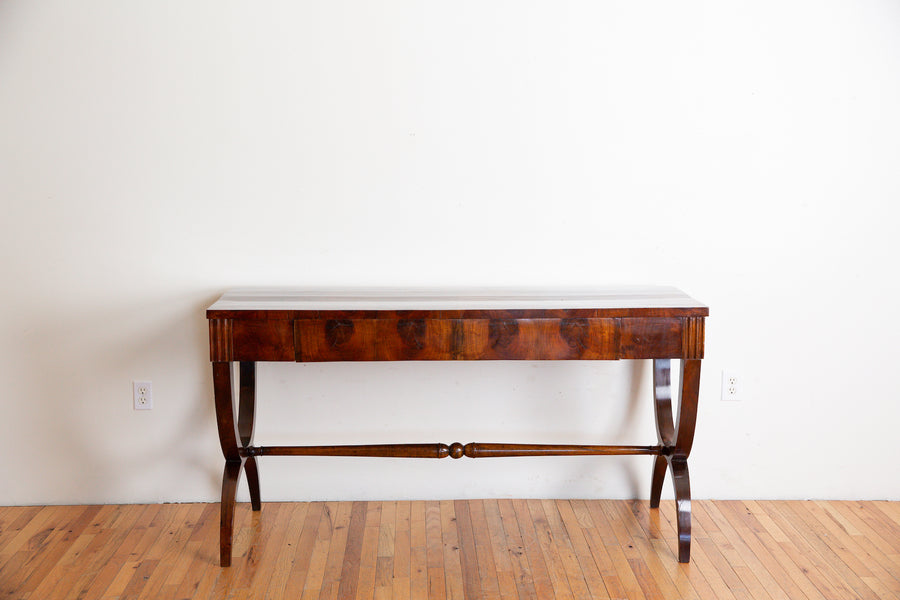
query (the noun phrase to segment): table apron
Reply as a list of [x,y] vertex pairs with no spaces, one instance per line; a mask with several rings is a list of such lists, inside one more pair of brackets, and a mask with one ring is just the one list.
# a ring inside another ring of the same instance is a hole
[[298,319],[271,320],[263,319],[213,319],[209,320],[211,361],[286,362],[445,360],[599,360],[677,358],[703,358],[704,317],[623,318],[539,318],[505,319],[394,318]]

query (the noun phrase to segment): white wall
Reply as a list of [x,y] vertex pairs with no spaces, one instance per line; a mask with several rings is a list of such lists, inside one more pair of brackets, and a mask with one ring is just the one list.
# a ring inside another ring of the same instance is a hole
[[[896,206],[900,191],[900,5],[893,1],[615,2],[524,0],[262,2],[236,1],[6,0],[0,4],[0,435],[7,458],[0,463],[0,503],[215,501],[223,462],[214,428],[204,309],[226,288],[238,285],[420,285],[661,283],[677,285],[711,306],[697,436],[691,465],[695,498],[900,498],[896,437],[900,414]],[[477,441],[575,441],[655,443],[649,403],[649,365],[622,363],[262,365],[258,442]],[[264,499],[528,496],[647,497],[649,458],[464,460],[266,459],[262,464]],[[743,374],[743,403],[719,402],[720,372],[728,366]],[[131,409],[131,380],[152,379],[156,406],[151,413]]]

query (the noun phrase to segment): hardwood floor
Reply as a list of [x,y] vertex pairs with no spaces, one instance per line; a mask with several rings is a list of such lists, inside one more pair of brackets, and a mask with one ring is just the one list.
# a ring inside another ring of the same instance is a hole
[[0,507],[0,598],[17,599],[268,599],[361,598],[380,600],[487,598],[772,599],[900,599],[900,502],[806,502],[694,501],[692,563],[678,564],[673,501],[664,502],[660,511],[649,511],[647,501],[573,500],[477,500],[461,501],[266,503],[260,515],[239,504],[236,517],[233,567],[224,570],[217,566],[218,504]]

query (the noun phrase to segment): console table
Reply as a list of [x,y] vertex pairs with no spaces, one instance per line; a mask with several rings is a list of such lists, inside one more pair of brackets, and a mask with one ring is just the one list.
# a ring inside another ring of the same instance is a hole
[[[269,455],[440,458],[572,455],[655,455],[652,473],[650,507],[657,508],[666,471],[671,471],[676,498],[679,562],[689,562],[691,523],[688,459],[694,434],[707,307],[672,287],[610,287],[568,290],[496,290],[370,289],[361,290],[237,289],[227,292],[207,310],[218,435],[225,460],[220,511],[220,560],[223,568],[231,564],[234,507],[239,475],[246,471],[253,511],[262,509],[256,457]],[[653,359],[653,392],[658,440],[654,446],[473,443],[420,443],[320,446],[261,446],[254,443],[256,362],[264,361],[314,362],[325,361],[496,360],[616,360],[621,359]],[[671,359],[680,359],[680,398],[676,419],[672,411]],[[235,386],[233,363],[238,363],[238,382]]]

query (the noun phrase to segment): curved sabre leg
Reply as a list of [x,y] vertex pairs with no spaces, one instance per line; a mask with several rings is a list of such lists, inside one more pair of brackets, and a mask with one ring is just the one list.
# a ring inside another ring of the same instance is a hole
[[231,563],[233,527],[237,487],[243,461],[227,461],[224,468],[220,511],[220,563],[222,567],[228,567]]
[[690,559],[691,529],[691,495],[687,459],[679,457],[671,458],[672,476],[676,499],[679,563],[688,563]]
[[673,421],[670,359],[655,359],[653,379],[654,385],[654,401],[658,439],[663,451],[655,460],[652,477],[650,503],[651,508],[658,508],[666,471],[671,469],[676,501],[679,562],[689,563],[691,535],[691,495],[687,461],[692,446],[696,422],[700,371],[700,359],[681,359],[680,364],[681,372],[677,424]]

